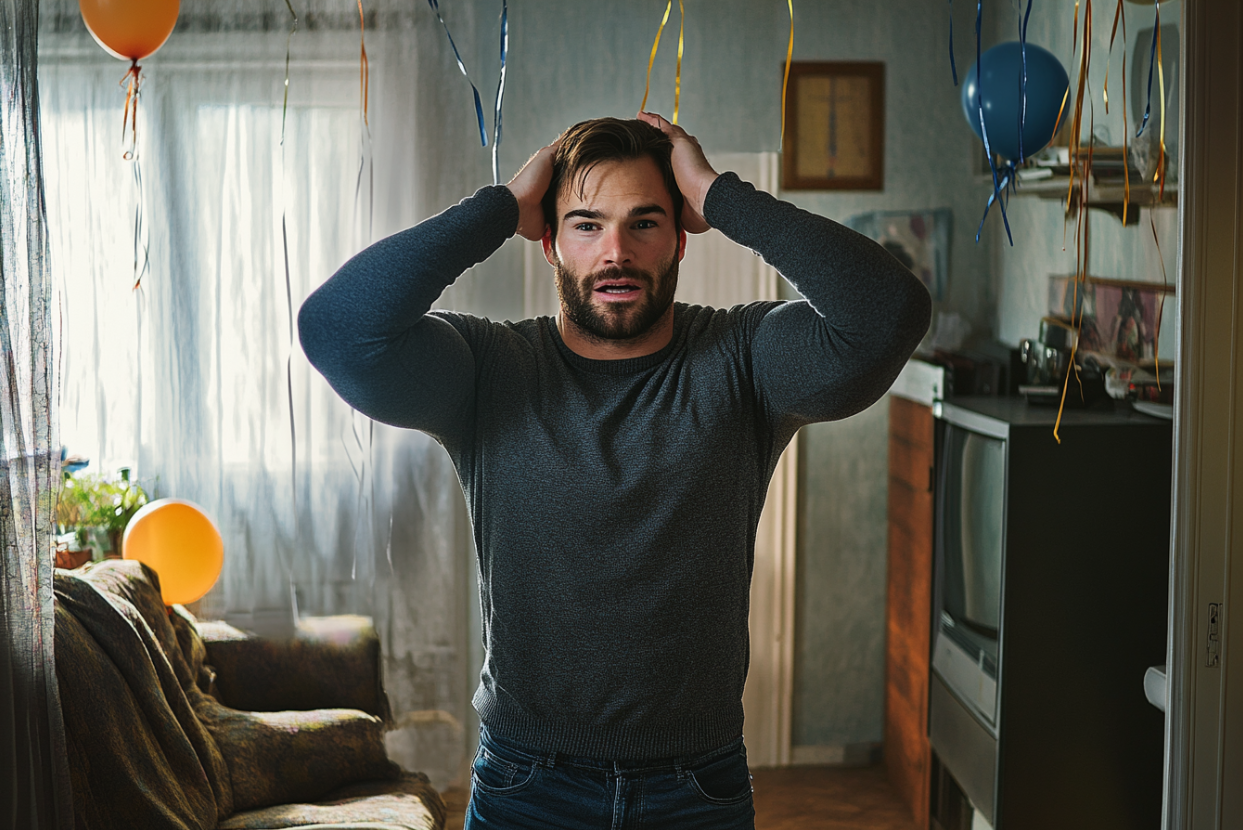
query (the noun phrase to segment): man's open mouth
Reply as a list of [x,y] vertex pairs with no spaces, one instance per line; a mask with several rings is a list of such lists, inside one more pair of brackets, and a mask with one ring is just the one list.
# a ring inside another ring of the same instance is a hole
[[638,283],[625,280],[601,282],[594,287],[594,295],[606,301],[619,301],[636,299],[642,295],[643,287]]

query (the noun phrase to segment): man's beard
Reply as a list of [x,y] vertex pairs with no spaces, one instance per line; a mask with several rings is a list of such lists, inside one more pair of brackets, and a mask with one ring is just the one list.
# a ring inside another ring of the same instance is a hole
[[[623,267],[608,268],[583,277],[572,272],[556,257],[554,264],[556,284],[563,313],[587,338],[604,341],[635,340],[645,336],[667,312],[673,301],[678,279],[678,258],[675,252],[656,274],[635,268]],[[594,287],[599,281],[624,279],[641,287],[644,293],[639,300],[630,302],[594,303]]]

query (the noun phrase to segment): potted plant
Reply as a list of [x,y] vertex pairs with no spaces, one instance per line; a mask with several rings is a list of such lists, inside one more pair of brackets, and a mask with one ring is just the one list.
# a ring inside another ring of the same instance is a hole
[[129,470],[123,467],[117,480],[98,475],[67,475],[56,513],[62,532],[75,532],[80,550],[90,551],[92,542],[92,536],[97,533],[103,536],[108,546],[102,557],[120,558],[122,535],[131,518],[148,500],[148,495],[139,483],[130,480]]

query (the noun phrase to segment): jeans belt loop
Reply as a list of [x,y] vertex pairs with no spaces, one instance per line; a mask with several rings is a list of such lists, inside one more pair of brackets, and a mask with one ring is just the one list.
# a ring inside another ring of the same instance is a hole
[[681,783],[685,781],[686,777],[686,771],[683,765],[679,763],[680,764],[675,764],[675,770],[678,782]]

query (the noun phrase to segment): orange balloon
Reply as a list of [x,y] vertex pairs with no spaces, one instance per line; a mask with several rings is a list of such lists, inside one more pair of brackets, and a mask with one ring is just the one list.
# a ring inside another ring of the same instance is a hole
[[179,0],[79,0],[80,10],[87,28],[101,46],[115,57],[125,60],[141,60],[156,52],[164,43],[173,29],[179,12]]
[[175,499],[161,499],[147,504],[134,515],[126,529],[123,540],[123,558],[138,560],[154,569],[159,576],[163,599],[166,605],[191,603],[205,595],[216,582],[223,566],[223,541],[212,520],[197,506],[187,501]]

